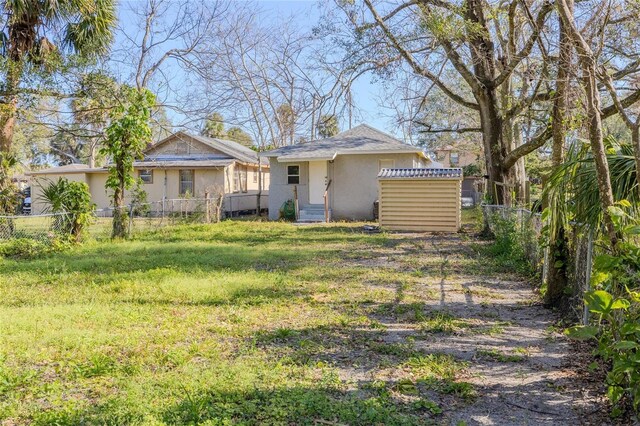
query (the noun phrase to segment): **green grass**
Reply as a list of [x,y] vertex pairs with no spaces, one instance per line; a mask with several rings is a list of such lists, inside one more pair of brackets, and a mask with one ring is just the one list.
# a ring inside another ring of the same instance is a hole
[[[380,339],[386,328],[374,314],[385,311],[412,316],[414,322],[432,322],[430,330],[454,331],[466,325],[455,319],[422,312],[422,302],[432,294],[414,290],[416,265],[433,274],[430,260],[409,254],[392,260],[388,252],[400,241],[385,234],[364,234],[358,224],[298,227],[283,223],[226,221],[219,224],[175,226],[139,234],[132,240],[113,243],[99,238],[66,251],[25,260],[0,259],[0,424],[68,425],[255,424],[314,424],[330,422],[358,425],[427,425],[442,411],[433,392],[468,399],[476,392],[458,377],[465,366],[452,358],[418,352],[410,339],[389,344]],[[354,382],[338,373],[361,367],[374,372],[379,379]],[[418,392],[411,404],[395,396],[412,388],[400,385],[408,370],[419,378],[411,382]],[[389,259],[405,266],[398,268],[384,266]],[[458,258],[460,264],[478,261]],[[381,257],[379,266],[370,266]]]

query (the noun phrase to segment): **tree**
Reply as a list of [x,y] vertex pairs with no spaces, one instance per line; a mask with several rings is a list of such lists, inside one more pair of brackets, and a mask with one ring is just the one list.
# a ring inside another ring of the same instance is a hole
[[576,26],[572,8],[569,0],[558,0],[558,6],[559,14],[570,35],[579,58],[579,63],[582,74],[581,79],[586,103],[587,123],[588,133],[595,165],[597,180],[597,185],[600,195],[600,204],[603,212],[604,220],[603,220],[611,245],[615,248],[618,240],[617,233],[608,209],[614,205],[613,192],[604,142],[602,121],[600,96],[597,81],[596,56]]
[[242,129],[238,127],[230,127],[226,132],[227,139],[241,144],[249,148],[253,148],[254,144],[252,137]]
[[106,138],[101,153],[110,157],[112,162],[109,168],[109,175],[106,182],[106,187],[113,190],[113,223],[112,238],[125,238],[126,230],[125,225],[126,213],[124,209],[124,194],[126,189],[130,189],[135,182],[133,175],[133,162],[141,156],[144,149],[151,140],[151,134],[150,123],[151,111],[155,104],[155,96],[147,89],[140,90],[125,86],[122,90],[122,103],[111,112],[111,122],[106,130]]
[[216,111],[208,116],[201,131],[201,135],[212,138],[216,138],[225,139],[226,135],[224,128],[224,120],[221,114]]
[[[80,85],[75,98],[71,101],[71,106],[75,127],[85,131],[79,134],[66,136],[75,139],[79,149],[85,152],[75,152],[76,160],[85,157],[90,168],[96,167],[96,159],[99,149],[104,137],[104,130],[108,122],[110,113],[117,103],[116,94],[118,90],[118,85],[112,77],[102,72],[91,72],[81,76]],[[65,135],[60,135],[63,140]]]
[[318,119],[317,130],[318,136],[321,138],[326,138],[334,136],[339,133],[338,121],[336,115],[323,115]]
[[106,52],[112,40],[112,31],[116,20],[114,0],[98,0],[94,2],[88,2],[81,0],[71,0],[63,2],[22,1],[2,1],[2,7],[9,19],[2,35],[2,46],[6,61],[4,65],[4,82],[0,99],[0,152],[9,152],[11,148],[21,82],[23,77],[29,66],[38,67],[43,65],[53,67],[61,54],[68,50],[86,56],[92,56]]
[[[382,7],[376,7],[371,0],[363,0],[364,7],[372,20],[359,19],[362,7],[357,4],[350,6],[340,3],[351,21],[355,38],[345,60],[352,67],[381,69],[398,68],[398,64],[408,67],[410,71],[426,80],[425,89],[434,86],[458,104],[475,112],[478,116],[479,128],[458,128],[450,130],[457,133],[474,131],[481,133],[490,188],[495,188],[496,203],[509,202],[505,187],[493,184],[514,182],[515,176],[513,168],[521,157],[541,146],[548,138],[546,134],[518,146],[518,117],[532,105],[549,99],[550,94],[546,87],[547,62],[544,55],[531,55],[535,51],[543,51],[541,35],[549,13],[553,10],[551,3],[540,1],[535,9],[520,1],[492,3],[475,0],[465,0],[462,5],[452,1],[405,1],[394,9],[382,11]],[[456,73],[465,84],[460,88],[452,87],[442,76],[447,73]]]

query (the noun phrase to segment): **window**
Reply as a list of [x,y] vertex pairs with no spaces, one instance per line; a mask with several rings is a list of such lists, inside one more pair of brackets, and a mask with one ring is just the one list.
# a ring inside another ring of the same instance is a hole
[[139,170],[138,175],[144,184],[152,184],[153,182],[153,170],[149,169],[145,169],[143,170]]
[[247,192],[247,170],[246,166],[240,169],[240,182],[241,188],[240,188],[242,192]]
[[233,177],[233,192],[239,192],[240,190],[240,173],[239,166],[236,165],[234,168]]
[[379,160],[379,170],[386,168],[388,169],[390,168],[394,168],[395,166],[395,160],[391,159],[383,159]]
[[459,154],[456,152],[451,152],[450,155],[450,165],[454,166],[459,164]]
[[194,170],[179,170],[179,191],[181,196],[188,195],[194,195]]
[[253,172],[253,183],[257,183],[258,181],[258,172],[259,171],[255,170]]
[[300,166],[298,165],[291,165],[287,166],[287,183],[290,184],[299,184],[300,182]]

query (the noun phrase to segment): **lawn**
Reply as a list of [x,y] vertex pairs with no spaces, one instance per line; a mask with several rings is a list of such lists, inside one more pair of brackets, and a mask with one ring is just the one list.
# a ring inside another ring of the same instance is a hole
[[[70,425],[83,424],[207,424],[304,424],[417,425],[443,421],[447,411],[467,406],[478,397],[468,369],[470,361],[420,344],[431,336],[469,330],[488,338],[508,325],[493,318],[463,320],[449,313],[429,312],[428,302],[438,303],[440,277],[464,269],[469,273],[507,273],[474,255],[445,260],[421,255],[421,243],[406,235],[364,233],[358,223],[302,227],[281,223],[226,221],[219,224],[169,227],[141,234],[126,242],[93,241],[66,252],[29,260],[0,259],[0,424]],[[389,316],[407,324],[411,333],[390,333]],[[492,296],[489,290],[472,289],[477,297]],[[484,351],[495,358],[503,354]],[[471,297],[461,289],[460,297]]]

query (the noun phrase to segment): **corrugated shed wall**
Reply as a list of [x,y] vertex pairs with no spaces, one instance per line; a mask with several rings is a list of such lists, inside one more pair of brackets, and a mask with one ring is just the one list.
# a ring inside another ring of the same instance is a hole
[[379,179],[379,222],[382,227],[393,230],[428,232],[457,232],[461,225],[461,179],[441,179],[397,178],[395,179]]

